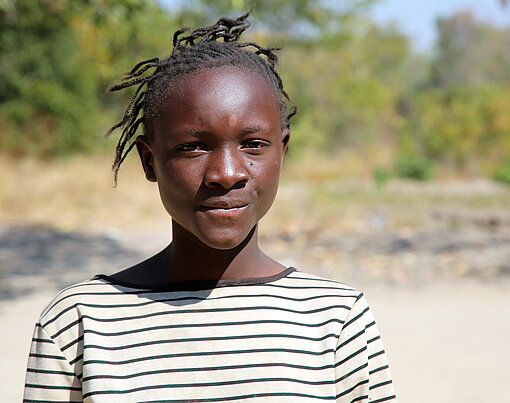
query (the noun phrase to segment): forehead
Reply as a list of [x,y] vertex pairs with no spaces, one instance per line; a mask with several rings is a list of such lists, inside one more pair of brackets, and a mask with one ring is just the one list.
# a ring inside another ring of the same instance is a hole
[[211,67],[203,68],[187,74],[176,77],[168,83],[163,94],[163,102],[170,102],[173,97],[186,98],[192,98],[196,97],[201,98],[208,92],[213,92],[216,97],[223,100],[220,105],[241,97],[249,97],[251,98],[262,97],[268,102],[274,103],[278,107],[278,97],[273,88],[263,76],[256,71],[241,67],[227,65],[219,67]]
[[205,68],[175,78],[170,81],[162,94],[161,105],[158,115],[154,118],[152,123],[154,129],[166,130],[170,126],[181,124],[193,125],[208,124],[223,117],[229,118],[233,116],[246,122],[251,120],[265,121],[280,126],[280,110],[278,98],[273,88],[264,77],[252,70],[230,66]]

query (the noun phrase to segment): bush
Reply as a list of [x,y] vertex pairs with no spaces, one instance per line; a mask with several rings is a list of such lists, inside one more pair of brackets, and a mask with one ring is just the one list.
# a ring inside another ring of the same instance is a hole
[[510,185],[510,158],[507,158],[496,170],[494,175],[494,179],[500,182]]
[[405,154],[398,156],[395,165],[395,172],[398,177],[412,179],[416,180],[425,181],[431,178],[432,172],[432,163],[427,159],[423,157],[417,155],[411,154]]
[[383,167],[376,167],[373,171],[373,179],[378,189],[382,189],[386,183],[391,177],[391,172],[387,169]]

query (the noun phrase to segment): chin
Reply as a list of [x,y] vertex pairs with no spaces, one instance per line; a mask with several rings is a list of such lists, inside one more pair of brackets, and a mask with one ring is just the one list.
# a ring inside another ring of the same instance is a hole
[[230,230],[225,231],[221,231],[217,233],[202,234],[202,236],[197,236],[198,239],[207,246],[213,249],[222,250],[230,250],[235,248],[248,241],[251,237],[253,233],[253,229],[247,233],[243,232],[234,232]]

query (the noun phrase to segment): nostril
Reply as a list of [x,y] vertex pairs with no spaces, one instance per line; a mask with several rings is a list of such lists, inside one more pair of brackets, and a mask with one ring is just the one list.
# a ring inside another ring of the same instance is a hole
[[230,189],[236,187],[242,187],[247,183],[250,177],[246,166],[247,162],[240,156],[236,155],[236,151],[225,151],[210,157],[212,157],[205,176],[205,184],[210,187],[221,187],[225,189]]
[[240,176],[217,176],[213,178],[212,177],[206,178],[206,183],[205,181],[206,186],[211,187],[220,187],[224,189],[230,189],[241,188],[245,186],[249,179],[249,176],[238,177]]

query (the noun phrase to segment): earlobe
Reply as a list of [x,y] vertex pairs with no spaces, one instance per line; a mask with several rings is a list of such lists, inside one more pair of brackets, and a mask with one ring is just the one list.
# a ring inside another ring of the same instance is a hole
[[157,180],[155,172],[153,166],[153,156],[152,151],[148,143],[146,136],[142,135],[137,137],[136,142],[136,146],[145,174],[147,180],[151,182],[156,182]]

